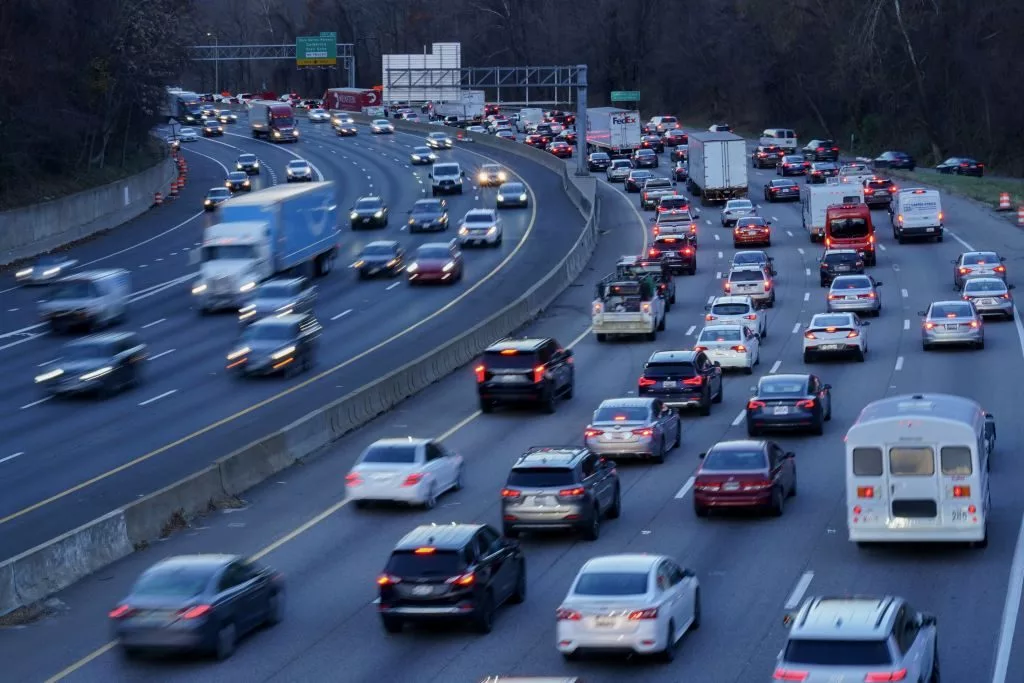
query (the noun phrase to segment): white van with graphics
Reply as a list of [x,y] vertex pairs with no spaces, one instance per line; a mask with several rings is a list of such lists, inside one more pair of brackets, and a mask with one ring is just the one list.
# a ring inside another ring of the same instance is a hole
[[890,207],[894,238],[901,244],[908,239],[916,238],[933,239],[940,242],[943,240],[944,219],[941,202],[941,196],[939,190],[920,188],[900,189]]
[[886,398],[867,404],[845,436],[848,539],[860,545],[881,542],[969,542],[978,547],[987,545],[987,518],[990,508],[989,466],[995,443],[995,421],[977,402],[962,397],[942,394],[917,394]]

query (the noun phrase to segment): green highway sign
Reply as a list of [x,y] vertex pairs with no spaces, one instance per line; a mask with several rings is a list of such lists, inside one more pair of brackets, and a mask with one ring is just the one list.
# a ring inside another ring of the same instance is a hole
[[318,36],[305,36],[296,38],[296,63],[297,67],[320,66],[336,66],[337,60],[337,35],[333,32],[323,32]]
[[625,102],[638,102],[640,99],[640,91],[613,91],[611,94],[611,100],[614,102],[618,101]]

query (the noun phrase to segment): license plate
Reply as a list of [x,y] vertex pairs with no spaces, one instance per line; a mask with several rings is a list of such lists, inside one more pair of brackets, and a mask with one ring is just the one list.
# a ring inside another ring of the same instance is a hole
[[616,623],[615,618],[606,616],[600,616],[595,618],[594,623],[596,627],[613,627]]
[[137,619],[138,623],[149,625],[159,625],[169,623],[169,616],[163,612],[155,612],[143,616]]
[[624,433],[612,433],[611,435],[614,440],[626,440],[628,435]]
[[666,257],[677,257],[678,253],[674,251],[666,251],[664,253]]
[[952,522],[968,522],[970,518],[968,511],[964,510],[957,511],[952,511]]
[[728,482],[723,485],[723,490],[728,491],[734,491],[739,490],[740,486],[738,482]]
[[855,301],[857,300],[857,296],[853,295],[855,296],[847,296],[846,295],[845,300],[850,301]]
[[547,507],[554,506],[554,500],[549,496],[535,496],[533,499],[533,504],[540,507]]
[[959,324],[949,324],[945,325],[945,330],[957,330],[959,326],[957,325]]
[[929,233],[931,233],[935,231],[935,228],[929,227],[930,228],[926,228],[926,232]]
[[838,350],[839,346],[838,344],[827,344],[825,345],[821,345],[815,348],[818,350],[828,351],[831,350]]
[[412,590],[412,594],[419,596],[426,596],[431,594],[433,590],[432,586],[426,585],[422,585],[418,586],[414,586]]
[[498,375],[495,379],[502,383],[512,383],[517,382],[519,378],[513,375]]
[[840,266],[836,267],[836,270],[839,271],[843,272],[851,270],[851,266],[842,265],[844,266]]
[[776,415],[785,415],[789,414],[789,407],[785,406],[778,406],[774,408],[773,413]]
[[663,381],[662,384],[663,388],[676,388],[677,386],[677,382],[675,381]]
[[981,299],[980,298],[979,303],[983,305],[993,305],[996,303],[994,299]]
[[364,223],[369,223],[370,221],[370,219],[368,218],[363,218],[362,221]]
[[389,481],[393,476],[389,474],[375,474],[370,478],[374,481],[382,482]]

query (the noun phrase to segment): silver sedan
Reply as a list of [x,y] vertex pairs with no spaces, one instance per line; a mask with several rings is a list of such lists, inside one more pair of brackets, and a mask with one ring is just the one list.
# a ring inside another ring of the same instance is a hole
[[977,277],[995,277],[1006,281],[1006,268],[1004,264],[1006,259],[995,252],[965,252],[952,262],[954,266],[953,273],[954,286],[958,289],[962,289],[967,280]]
[[992,315],[1002,316],[1007,319],[1013,319],[1015,314],[1013,297],[1010,291],[1016,287],[1012,284],[1007,285],[1004,280],[994,277],[969,278],[965,283],[962,295],[964,300],[970,301],[981,316]]
[[590,450],[602,456],[650,458],[658,463],[662,462],[669,451],[681,444],[681,424],[678,412],[664,405],[660,399],[646,398],[620,398],[603,401],[595,412],[591,423],[585,430],[585,443]]
[[833,281],[827,296],[827,312],[851,312],[864,313],[876,316],[880,313],[882,306],[879,289],[884,284],[867,275],[837,276]]
[[736,224],[739,218],[756,215],[757,209],[751,200],[747,199],[735,199],[727,201],[721,215],[721,223],[723,227],[730,227]]
[[970,345],[982,350],[985,346],[983,321],[972,303],[968,301],[941,301],[932,303],[927,310],[919,313],[924,319],[922,326],[922,346],[925,351],[932,350],[935,346],[948,344],[957,345]]

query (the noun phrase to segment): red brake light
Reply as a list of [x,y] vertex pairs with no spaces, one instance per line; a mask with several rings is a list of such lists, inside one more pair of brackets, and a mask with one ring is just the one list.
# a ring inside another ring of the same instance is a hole
[[852,330],[847,334],[847,338],[855,338],[859,336],[858,332],[854,330]]
[[709,314],[708,313],[705,317],[706,322],[707,321],[712,321],[716,319],[717,319],[717,317],[713,315]]
[[824,149],[823,147],[820,147],[816,148],[816,150],[817,152],[821,152],[825,150]]
[[478,383],[482,383],[485,381],[486,373],[486,369],[484,365],[480,365],[475,367],[474,371],[475,371],[476,380]]
[[931,322],[926,322],[924,325],[925,329],[933,329],[935,326],[935,324]]
[[977,321],[973,321],[973,319],[969,324],[969,325],[971,328],[975,328],[979,327],[979,323]]
[[863,486],[857,488],[857,494],[858,498],[873,498],[875,490],[873,486]]
[[805,681],[809,676],[809,672],[777,668],[773,675],[773,680],[788,681]]
[[756,320],[758,315],[754,314],[749,314],[744,316],[744,319],[749,320]]
[[731,291],[731,283],[727,281],[723,283],[724,291],[728,292]]
[[400,578],[392,575],[386,574],[381,574],[376,581],[379,586],[388,586],[396,584],[402,580]]
[[698,386],[703,385],[704,377],[700,375],[694,377],[682,380],[684,385],[694,386]]
[[808,331],[804,335],[806,339],[813,340],[817,339],[816,335],[812,332]]
[[213,610],[210,605],[202,604],[204,605],[197,605],[182,611],[181,616],[182,619],[195,619],[203,617]]
[[971,486],[966,486],[961,485],[953,487],[953,497],[959,498],[962,497],[970,497],[971,493]]
[[809,399],[805,400],[797,401],[796,406],[800,408],[812,409],[815,407],[816,403],[814,399]]
[[692,255],[693,253],[693,249],[688,247],[683,249],[683,254],[686,255]]
[[971,272],[971,269],[966,267],[961,267],[960,266],[959,271],[961,275]]
[[[412,473],[407,476],[402,485],[405,487],[418,485],[422,481],[424,477],[424,473]],[[415,551],[419,553],[419,550]]]
[[[655,225],[652,230],[653,234],[657,237],[660,233],[660,227],[657,225]],[[658,211],[661,211],[660,207]],[[652,252],[655,250],[651,250]]]
[[359,473],[352,472],[346,475],[346,485],[351,486],[358,486],[362,484],[363,480]]
[[865,678],[865,683],[879,683],[897,681],[905,681],[907,674],[906,668],[892,672],[886,672],[868,673]]
[[500,495],[504,498],[517,498],[521,496],[521,492],[517,490],[508,488],[503,488]]
[[541,382],[544,377],[545,367],[543,366],[536,366],[533,371],[533,382],[537,383]]
[[581,613],[571,609],[558,608],[556,611],[556,620],[580,621],[582,617]]
[[639,436],[649,437],[653,435],[653,429],[647,428],[636,429],[632,430],[632,433]]
[[871,291],[870,293],[858,295],[858,298],[871,299],[875,298],[875,294]]
[[475,581],[475,575],[472,571],[467,573],[452,577],[446,580],[447,584],[462,586],[471,586]]
[[656,619],[658,615],[658,608],[647,609],[634,611],[629,614],[629,620],[641,620]]
[[414,552],[414,554],[433,554],[436,552],[436,548],[432,547],[418,547]]
[[562,498],[582,498],[585,494],[585,487],[576,487],[569,489],[564,489],[559,491],[558,496]]
[[587,428],[584,433],[585,437],[590,438],[602,435],[604,432],[603,430],[591,428]]
[[657,380],[645,377],[640,377],[638,382],[640,387],[646,387],[653,386]]
[[130,616],[134,610],[130,606],[122,605],[117,607],[108,613],[108,617],[112,619],[121,619]]
[[756,409],[763,408],[767,405],[765,402],[758,400],[752,399],[748,401],[747,408],[751,410]]
[[708,347],[700,346],[699,345],[694,347],[694,351],[697,352],[706,351]]
[[747,349],[744,345],[740,344],[742,345],[736,345],[731,347],[731,350],[738,352],[744,353],[748,350]]
[[652,248],[648,251],[650,257],[656,257],[660,255],[660,251],[658,249]]
[[999,265],[1000,266],[996,266],[994,270],[1001,273],[1006,271],[1004,270],[1006,270],[1005,266]]
[[766,290],[770,289],[772,284],[770,280],[765,280],[763,283]]

